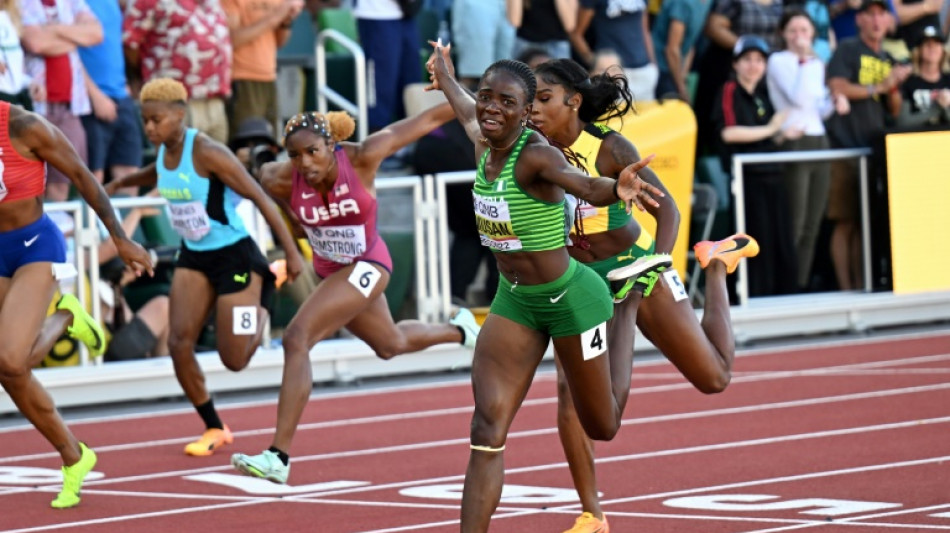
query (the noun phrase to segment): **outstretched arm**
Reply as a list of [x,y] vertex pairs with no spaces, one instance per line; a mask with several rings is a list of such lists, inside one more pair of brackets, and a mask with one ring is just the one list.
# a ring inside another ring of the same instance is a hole
[[475,110],[475,100],[454,77],[454,68],[451,63],[449,46],[443,46],[439,43],[433,43],[432,44],[435,52],[427,63],[427,68],[434,78],[434,88],[442,90],[454,111],[455,115],[463,126],[470,140],[478,147],[481,134],[477,121]]
[[[637,173],[641,179],[664,194],[656,199],[656,205],[646,202],[645,207],[646,211],[656,220],[657,224],[655,247],[658,253],[667,253],[671,252],[677,236],[680,219],[680,213],[673,199],[654,171],[648,167],[643,167]],[[637,162],[641,159],[637,149],[629,140],[619,134],[612,134],[605,140],[598,158],[599,167],[603,157],[605,171],[602,175],[617,176],[629,165]]]
[[105,187],[106,192],[110,195],[123,188],[128,187],[154,187],[157,183],[158,175],[157,177],[156,163],[154,162],[136,171],[121,178],[110,181]]
[[198,162],[215,178],[219,179],[226,185],[243,197],[251,200],[264,217],[287,256],[287,266],[288,278],[292,281],[302,272],[303,262],[295,243],[274,204],[268,199],[260,185],[250,176],[234,154],[222,144],[200,133],[195,148]]
[[70,142],[60,130],[35,113],[27,112],[11,106],[10,117],[10,134],[25,144],[35,156],[51,165],[70,179],[86,202],[92,207],[102,221],[115,242],[117,250],[123,261],[139,275],[143,272],[154,273],[149,255],[139,244],[129,240],[117,217],[106,192],[82,161]]
[[640,210],[645,210],[643,203],[657,205],[652,196],[664,196],[663,192],[639,178],[637,172],[646,166],[653,157],[652,155],[626,167],[621,171],[617,180],[600,177],[591,177],[569,163],[559,149],[549,145],[537,144],[525,147],[519,159],[517,171],[532,175],[561,187],[567,192],[595,206],[607,206],[623,200],[629,212],[632,205],[636,205]]
[[356,145],[355,156],[351,160],[365,183],[371,183],[381,162],[402,148],[419,139],[454,118],[454,112],[447,102],[428,109],[414,116],[400,120],[370,135],[361,143]]

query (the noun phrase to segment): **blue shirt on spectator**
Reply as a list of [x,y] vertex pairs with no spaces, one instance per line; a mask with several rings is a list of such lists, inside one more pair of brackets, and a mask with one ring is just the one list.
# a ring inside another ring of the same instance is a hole
[[89,76],[104,94],[115,99],[121,99],[129,96],[127,91],[122,40],[122,13],[118,2],[111,0],[87,0],[88,6],[99,20],[103,30],[103,41],[97,45],[90,47],[82,47],[78,49],[81,60]]
[[[832,18],[831,23],[837,41],[839,42],[847,38],[856,36],[858,32],[855,19],[858,10],[847,8],[836,16]],[[889,11],[896,16],[896,11],[891,0],[886,0],[888,5]],[[844,3],[848,0],[840,0],[832,3]]]
[[651,62],[645,47],[645,35],[643,19],[646,14],[647,6],[645,0],[580,0],[580,7],[595,10],[592,25],[595,37],[595,49],[600,50],[609,49],[615,51],[620,57],[623,68],[640,68]]
[[653,26],[652,35],[658,68],[663,72],[669,72],[669,66],[666,59],[665,50],[671,22],[675,20],[684,23],[685,29],[681,49],[681,56],[684,60],[702,32],[704,25],[712,4],[712,0],[665,0]]

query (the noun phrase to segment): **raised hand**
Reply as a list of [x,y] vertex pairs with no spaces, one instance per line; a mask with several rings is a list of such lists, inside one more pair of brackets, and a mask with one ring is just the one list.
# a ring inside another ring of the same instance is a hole
[[428,41],[431,46],[433,46],[433,51],[426,63],[426,69],[429,74],[430,84],[424,88],[425,91],[438,90],[442,90],[437,81],[436,72],[437,69],[444,74],[454,78],[455,74],[454,65],[451,60],[451,44],[444,44],[440,41]]
[[661,190],[639,178],[638,172],[649,164],[654,158],[656,154],[652,154],[626,167],[619,175],[616,189],[618,197],[624,202],[627,212],[631,212],[634,205],[641,211],[646,211],[644,202],[654,207],[659,207],[658,202],[653,198],[666,196]]

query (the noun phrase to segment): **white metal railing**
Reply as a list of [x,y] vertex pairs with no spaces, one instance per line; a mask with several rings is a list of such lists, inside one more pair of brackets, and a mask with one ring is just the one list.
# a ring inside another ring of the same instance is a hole
[[[850,149],[813,150],[761,153],[736,154],[732,156],[732,164],[733,174],[732,191],[735,204],[735,221],[737,233],[744,233],[746,229],[745,218],[744,173],[743,165],[750,164],[775,163],[788,163],[837,160],[859,158],[859,175],[863,264],[865,292],[871,292],[870,223],[867,175],[867,157],[872,154],[869,148]],[[746,262],[743,258],[739,265],[739,274],[736,287],[739,306],[748,305],[748,272]]]
[[[75,287],[77,297],[84,309],[90,301],[95,302],[98,295],[98,291],[94,284],[90,284],[91,295],[87,292],[84,280],[86,276],[86,259],[87,249],[79,244],[87,233],[83,225],[83,211],[86,205],[78,200],[47,204],[43,205],[45,212],[62,212],[67,213],[74,219],[74,231],[75,241],[73,262],[77,272]],[[87,365],[90,359],[87,348],[81,344],[79,355],[81,365]],[[97,263],[98,255],[96,250],[92,250],[96,257],[90,258],[90,262]],[[92,305],[94,313],[99,313],[98,306]],[[99,316],[94,314],[98,321]]]
[[451,311],[451,285],[449,259],[450,255],[449,242],[449,232],[447,218],[448,211],[446,186],[450,184],[471,183],[475,182],[475,170],[442,173],[435,176],[435,180],[438,197],[438,223],[437,230],[439,265],[438,275],[441,293],[440,306],[443,317],[447,317]]
[[[732,322],[739,342],[842,331],[861,331],[868,328],[950,321],[950,290],[910,295],[837,293],[755,298],[753,305],[732,308]],[[471,182],[474,172],[469,171],[422,177],[386,178],[376,181],[379,189],[411,187],[415,214],[413,223],[416,291],[420,319],[431,322],[444,318],[449,311],[448,229],[446,223],[445,184]],[[169,357],[92,366],[37,369],[36,375],[61,407],[147,399],[182,395]],[[355,339],[333,339],[318,344],[310,353],[314,382],[331,382],[349,379],[444,371],[461,368],[471,364],[471,351],[457,345],[442,345],[387,361],[379,360],[369,346]],[[280,386],[284,364],[282,349],[260,348],[247,369],[237,373],[227,370],[214,352],[197,354],[211,387],[218,391],[255,389]],[[79,220],[84,206],[79,201],[45,205],[47,211],[70,211]],[[82,236],[76,241],[88,243],[99,236],[94,217],[88,215],[86,224],[77,224],[77,231],[89,233],[91,237]],[[162,199],[113,199],[114,206],[162,205]],[[4,392],[0,390],[0,413],[15,412],[16,407]],[[83,269],[87,251],[81,246],[76,249],[77,270]],[[637,337],[637,350],[649,348],[646,339]],[[82,300],[88,301],[83,284],[77,284]]]
[[[368,126],[366,64],[365,55],[360,45],[339,31],[331,29],[324,29],[318,35],[315,47],[316,99],[318,110],[322,113],[326,113],[328,108],[328,100],[356,117],[357,127],[357,140],[362,141],[368,134]],[[355,94],[356,103],[352,102],[327,85],[326,43],[327,39],[338,43],[353,55],[356,87]]]
[[[437,282],[438,256],[427,251],[436,249],[436,233],[438,212],[433,177],[406,176],[380,179],[376,180],[376,188],[382,190],[408,189],[412,196],[415,279],[414,284],[419,319],[426,322],[437,322],[446,316],[440,308],[438,298],[441,288]],[[93,317],[98,321],[102,321],[100,305],[87,305],[99,301],[99,285],[91,280],[99,280],[99,259],[98,246],[101,241],[101,233],[97,216],[91,207],[79,201],[45,203],[44,208],[47,212],[61,211],[69,213],[76,222],[73,235],[75,254],[74,260],[77,272],[76,294],[83,306],[91,308]],[[116,210],[143,207],[164,207],[168,201],[159,197],[117,197],[110,200]],[[254,219],[247,229],[249,233],[265,254],[271,230],[262,214],[254,208]],[[80,366],[86,366],[92,361],[83,345],[80,349]],[[267,327],[261,344],[266,347],[270,345],[270,333]],[[83,280],[89,278],[88,292]]]

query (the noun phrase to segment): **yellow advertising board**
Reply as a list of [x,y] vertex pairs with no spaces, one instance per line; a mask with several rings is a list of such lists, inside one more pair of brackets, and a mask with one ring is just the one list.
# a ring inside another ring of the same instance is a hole
[[947,236],[950,232],[950,211],[946,207],[950,192],[950,131],[888,134],[886,140],[893,291],[896,295],[950,289],[950,249],[947,245]]
[[[657,155],[650,165],[674,198],[681,216],[678,236],[673,250],[674,266],[682,273],[686,271],[693,183],[695,166],[696,124],[695,116],[689,105],[679,100],[670,100],[662,103],[651,101],[637,103],[637,113],[631,112],[621,118],[612,119],[607,124],[633,142],[642,158],[653,153]],[[647,213],[634,210],[634,216],[639,223],[654,235],[656,231],[656,221]]]

